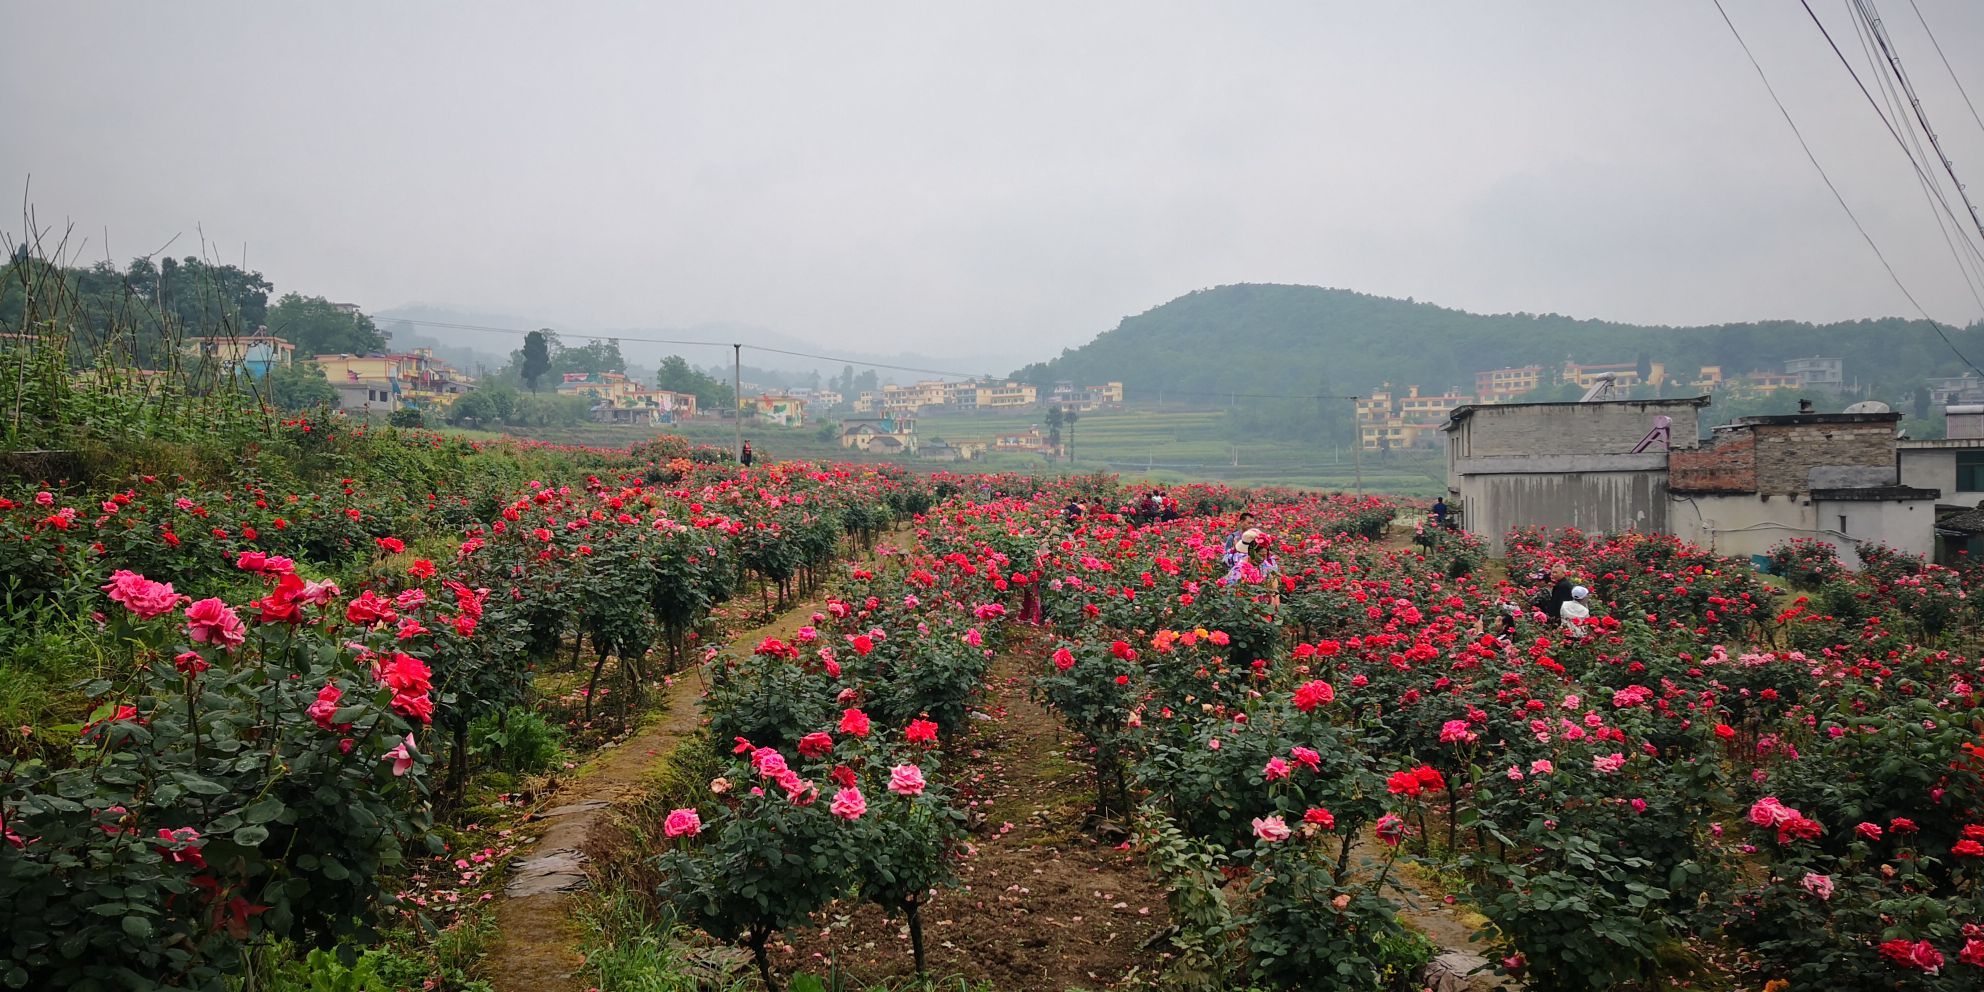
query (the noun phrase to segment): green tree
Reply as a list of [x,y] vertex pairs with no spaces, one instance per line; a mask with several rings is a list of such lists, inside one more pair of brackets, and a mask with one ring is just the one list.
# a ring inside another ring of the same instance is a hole
[[1060,406],[1049,407],[1045,416],[1046,436],[1047,443],[1058,452],[1060,448],[1062,439],[1062,427],[1065,420],[1065,416]]
[[603,341],[594,340],[580,347],[558,347],[550,357],[550,371],[558,374],[573,373],[601,374],[609,372],[624,373],[627,366],[616,338]]
[[1074,454],[1075,448],[1074,444],[1075,426],[1080,417],[1079,411],[1071,408],[1064,413],[1063,421],[1067,434],[1067,449],[1066,453],[1068,462],[1072,464],[1075,459]]
[[286,366],[280,365],[272,367],[262,382],[265,399],[272,405],[285,410],[297,411],[337,405],[339,396],[321,368],[313,362],[301,361]]
[[656,375],[656,386],[660,389],[695,395],[699,409],[713,410],[728,408],[734,401],[730,384],[693,367],[679,355],[671,355],[664,359]]
[[557,336],[547,329],[541,329],[527,334],[521,353],[520,376],[534,396],[537,391],[538,382],[551,368],[551,343]]
[[293,292],[283,295],[267,314],[267,326],[270,333],[293,343],[301,355],[368,354],[384,350],[387,342],[369,317],[361,313],[342,309],[321,296],[308,297]]

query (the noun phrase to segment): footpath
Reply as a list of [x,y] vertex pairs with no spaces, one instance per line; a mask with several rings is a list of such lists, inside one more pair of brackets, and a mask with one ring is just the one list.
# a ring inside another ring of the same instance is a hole
[[[694,666],[677,674],[640,731],[604,750],[573,779],[557,790],[531,819],[529,828],[543,833],[520,847],[503,893],[494,904],[497,938],[479,970],[498,992],[582,992],[587,986],[579,974],[585,962],[578,950],[580,935],[572,916],[575,893],[587,886],[587,852],[606,834],[617,809],[639,797],[650,769],[697,728],[703,677]],[[789,608],[762,625],[729,638],[730,643],[750,645],[768,636],[784,636],[819,605],[806,602]]]

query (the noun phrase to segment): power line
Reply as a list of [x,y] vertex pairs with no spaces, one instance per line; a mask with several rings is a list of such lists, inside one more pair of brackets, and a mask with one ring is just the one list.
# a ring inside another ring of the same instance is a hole
[[1980,117],[1979,113],[1950,64],[1939,43],[1914,0],[1909,0],[1910,5],[1922,26],[1939,58],[1950,76],[1972,117],[1980,129],[1984,129],[1984,117]]
[[1926,112],[1885,30],[1883,21],[1866,0],[1855,0],[1855,5],[1880,50],[1887,56],[1888,64],[1907,97],[1923,135],[1934,150],[1966,208],[1980,235],[1984,235],[1984,219],[1969,198],[1965,186],[1955,172],[1953,162],[1943,150],[1938,136],[1926,117]]
[[[1881,108],[1880,102],[1874,97],[1822,21],[1811,8],[1808,0],[1800,0],[1801,5],[1820,32],[1842,65],[1847,71],[1898,146],[1902,151],[1920,180],[1933,190],[1936,198],[1949,218],[1958,225],[1959,232],[1963,232],[1963,226],[1943,193],[1940,182],[1936,181],[1910,151],[1908,143],[1896,128],[1894,123]],[[1974,252],[1978,250],[1965,233],[1962,240]],[[1751,55],[1752,66],[1756,66],[1761,79],[1763,71]],[[1902,118],[1903,125],[1908,126],[1905,114]],[[1972,223],[1977,220],[1973,209]],[[1784,115],[1789,123],[1790,119],[1787,111]],[[1729,23],[1726,13],[1724,13],[1725,23]],[[1735,31],[1734,24],[1730,24],[1731,30]],[[1719,10],[1721,0],[1716,0]],[[1783,108],[1780,100],[1779,107],[1782,113]],[[1980,227],[1980,233],[1984,233],[1984,227]],[[1764,85],[1769,88],[1767,78]],[[1777,99],[1773,90],[1773,100]],[[1807,147],[1808,158],[1811,152]],[[1797,130],[1793,123],[1793,131]],[[1745,47],[1746,55],[1749,50]],[[1741,44],[1740,34],[1738,39]]]
[[[1722,0],[1713,0],[1715,7],[1760,79],[1776,107],[1794,135],[1805,155],[1837,202],[1899,290],[1931,326],[1949,349],[1968,367],[1984,377],[1984,369],[1980,369],[1959,350],[1942,329],[1941,323],[1932,318],[1901,279],[1824,169],[1794,120],[1784,105],[1760,64],[1723,7]],[[1838,54],[1837,44],[1832,46]],[[1813,19],[1816,24],[1818,19],[1813,14]],[[1840,53],[1843,63],[1845,57]],[[1821,32],[1825,28],[1820,24]]]
[[[1974,301],[1984,311],[1984,305],[1984,256],[1971,241],[1941,195],[1940,184],[1932,184],[1920,167],[1920,161],[1927,157],[1911,124],[1905,127],[1908,134],[1912,164],[1916,165],[1916,178],[1938,227],[1939,234],[1955,260]],[[1871,72],[1876,74],[1888,113],[1907,124],[1907,118],[1901,107],[1902,100],[1887,73],[1881,71],[1867,27],[1855,16],[1854,21],[1856,32]],[[1854,0],[1843,0],[1851,13]],[[1943,206],[1943,213],[1935,213],[1939,200]],[[1958,251],[1959,240],[1967,251]],[[1954,225],[1954,240],[1949,226]]]

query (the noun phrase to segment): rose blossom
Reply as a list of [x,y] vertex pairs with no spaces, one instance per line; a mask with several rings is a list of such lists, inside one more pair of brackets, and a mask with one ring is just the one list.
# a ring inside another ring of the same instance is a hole
[[1255,835],[1262,840],[1273,842],[1278,842],[1287,839],[1290,835],[1291,831],[1281,816],[1277,815],[1273,815],[1265,817],[1253,818],[1252,824]]
[[211,598],[192,603],[185,611],[189,636],[196,643],[211,643],[231,649],[245,642],[245,625],[228,605],[220,598]]
[[849,821],[859,819],[866,811],[865,799],[858,788],[848,787],[837,790],[830,808],[833,815]]
[[926,788],[925,778],[919,766],[912,764],[902,764],[892,768],[889,790],[898,794],[907,796],[920,795]]
[[697,836],[703,828],[698,811],[693,808],[678,808],[671,811],[665,819],[664,828],[665,837]]

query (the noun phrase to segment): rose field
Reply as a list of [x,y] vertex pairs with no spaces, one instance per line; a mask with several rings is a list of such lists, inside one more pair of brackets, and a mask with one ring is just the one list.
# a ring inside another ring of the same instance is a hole
[[[1418,507],[1387,498],[1204,486],[1177,487],[1181,519],[1142,526],[1112,511],[1137,491],[1111,477],[921,476],[885,467],[791,462],[740,468],[723,452],[664,437],[627,451],[497,442],[308,417],[226,430],[226,456],[194,437],[10,455],[0,482],[0,987],[30,989],[366,990],[1021,989],[1410,989],[1444,987],[1944,990],[1984,988],[1984,615],[1964,593],[1972,577],[1867,547],[1851,574],[1822,545],[1784,545],[1769,577],[1664,537],[1518,533],[1498,561],[1465,535],[1424,529]],[[1559,568],[1593,591],[1582,637],[1535,612],[1536,574]],[[1242,509],[1267,536],[1273,567],[1224,561]]]

